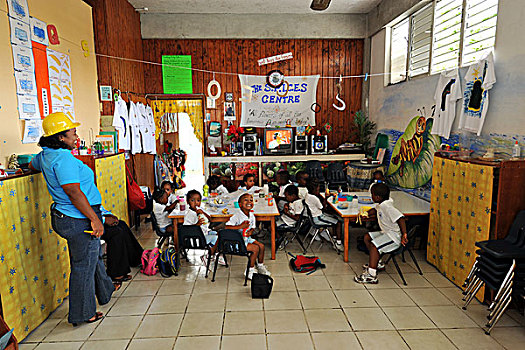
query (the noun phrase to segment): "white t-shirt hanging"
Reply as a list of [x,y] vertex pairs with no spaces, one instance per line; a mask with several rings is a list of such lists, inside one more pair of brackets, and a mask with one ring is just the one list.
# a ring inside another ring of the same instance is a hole
[[465,86],[463,106],[460,118],[460,128],[467,131],[474,132],[479,136],[481,132],[485,119],[489,104],[489,91],[496,82],[493,53],[491,51],[486,57],[475,63],[470,66],[465,76]]
[[119,96],[115,102],[114,109],[114,115],[112,125],[118,132],[118,145],[119,149],[128,150],[128,152],[131,148],[131,145],[130,140],[131,140],[129,120],[128,111],[127,106],[124,100]]
[[152,153],[155,154],[156,152],[156,140],[155,135],[156,127],[152,109],[149,105],[147,106],[146,107],[146,112],[149,125],[149,129],[148,148],[148,153]]
[[439,79],[434,97],[436,106],[436,111],[432,128],[432,133],[448,139],[450,135],[451,128],[455,118],[456,112],[456,103],[458,99],[462,98],[462,92],[458,69],[455,69],[441,73]]
[[149,129],[150,127],[145,105],[139,102],[136,106],[137,106],[137,111],[138,125],[142,142],[142,153],[150,153],[150,134]]
[[142,153],[142,148],[140,136],[140,132],[138,112],[136,104],[131,101],[130,100],[129,116],[128,114],[131,131],[131,150],[132,154]]

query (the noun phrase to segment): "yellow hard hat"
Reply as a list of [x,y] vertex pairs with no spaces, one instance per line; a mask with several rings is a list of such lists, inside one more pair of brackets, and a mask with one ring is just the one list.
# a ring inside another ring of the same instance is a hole
[[50,114],[43,119],[42,125],[44,132],[44,136],[48,137],[57,133],[75,128],[81,125],[80,123],[72,121],[65,113],[61,112],[56,112]]

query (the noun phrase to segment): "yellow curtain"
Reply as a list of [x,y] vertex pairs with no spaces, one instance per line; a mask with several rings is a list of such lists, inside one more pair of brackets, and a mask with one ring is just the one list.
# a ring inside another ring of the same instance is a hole
[[[476,252],[475,242],[489,239],[493,181],[493,168],[489,166],[484,166],[435,157],[433,170],[428,244],[427,251],[427,260],[434,265],[449,279],[458,286],[462,285],[470,270],[476,258]],[[480,290],[477,296],[482,301],[484,291]]]
[[153,111],[156,127],[156,139],[159,138],[161,130],[161,117],[166,113],[187,113],[189,116],[197,138],[202,144],[203,140],[203,115],[202,100],[156,100],[151,102],[151,107]]
[[54,233],[51,227],[50,206],[52,201],[47,189],[43,176],[39,174],[0,181],[0,292],[4,317],[8,325],[14,329],[15,336],[20,340],[24,338],[47,318],[49,314],[59,306],[68,294],[69,273],[70,269],[67,242]]
[[97,187],[102,195],[102,204],[104,208],[110,211],[121,220],[126,222],[129,226],[127,195],[127,188],[125,164],[125,157],[123,153],[118,155],[96,159],[95,164]]

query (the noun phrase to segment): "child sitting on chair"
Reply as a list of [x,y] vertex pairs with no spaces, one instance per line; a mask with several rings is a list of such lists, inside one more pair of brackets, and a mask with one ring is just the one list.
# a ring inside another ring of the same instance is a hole
[[378,183],[373,185],[371,189],[373,202],[377,203],[375,210],[374,207],[368,211],[368,217],[371,218],[377,217],[378,222],[381,229],[381,232],[370,232],[365,235],[364,240],[369,252],[369,263],[363,265],[364,271],[361,275],[354,278],[355,282],[366,284],[378,284],[377,273],[378,270],[384,269],[384,265],[380,260],[380,255],[394,251],[402,245],[406,245],[408,242],[405,219],[402,213],[394,207],[393,200],[389,198],[390,191],[388,186],[383,183]]
[[164,190],[168,195],[168,205],[170,205],[174,203],[178,203],[179,201],[178,197],[174,194],[173,188],[173,184],[169,181],[166,180],[161,183],[161,190]]
[[[210,215],[203,211],[201,207],[201,195],[199,191],[195,190],[189,190],[186,197],[189,208],[185,213],[183,225],[196,225],[200,226],[208,245],[212,247],[211,249],[212,257],[214,256],[217,248],[216,244],[218,236],[216,232],[209,229],[209,223],[211,219]],[[203,262],[207,267],[207,256],[205,254],[200,257]],[[220,265],[225,265],[224,257],[220,256],[219,261]]]
[[374,184],[379,183],[386,183],[386,180],[382,171],[381,170],[377,170],[373,172],[372,181],[372,183],[369,188],[369,192],[371,192],[371,189]]
[[250,173],[248,173],[244,175],[242,182],[243,186],[239,189],[246,191],[250,193],[257,193],[261,191],[263,189],[260,187],[255,185],[255,175]]
[[286,201],[283,208],[283,212],[281,216],[277,219],[276,226],[285,226],[292,227],[296,224],[300,217],[303,211],[303,205],[302,201],[299,197],[299,192],[297,187],[293,185],[285,187],[284,194]]
[[221,182],[220,177],[216,175],[213,175],[208,178],[207,182],[206,182],[209,187],[210,194],[212,192],[217,192],[218,196],[220,196],[228,194],[229,192],[226,188]]
[[282,210],[286,201],[286,199],[284,193],[285,189],[290,186],[294,186],[290,180],[290,175],[288,171],[282,170],[277,173],[275,178],[276,182],[279,187],[279,192],[275,199],[278,205],[279,210]]
[[168,193],[161,189],[156,189],[153,194],[153,213],[155,217],[160,231],[164,234],[168,234],[169,236],[173,236],[174,244],[175,247],[178,248],[178,237],[174,237],[174,232],[172,220],[168,216],[170,212],[175,209],[177,202],[168,205]]
[[[332,215],[325,213],[324,211],[326,207],[326,199],[320,195],[320,184],[317,179],[310,179],[306,186],[308,192],[305,198],[305,202],[311,212],[314,223],[321,225],[336,225],[335,234],[336,232],[336,245],[338,249],[343,249],[341,238],[341,224],[339,219]],[[328,233],[326,231],[322,231],[319,235],[330,242],[330,237],[327,237]]]
[[[254,205],[253,195],[246,193],[241,195],[238,201],[239,205],[239,209],[229,220],[226,224],[226,229],[230,229],[241,230],[243,235],[247,250],[253,252],[250,258],[250,266],[247,277],[251,280],[254,273],[264,274],[269,276],[270,273],[265,265],[263,264],[264,260],[265,246],[251,237],[252,234],[256,225],[256,221],[255,216],[252,210]],[[256,260],[257,262],[256,268],[255,266]]]
[[304,200],[308,192],[307,187],[307,183],[309,179],[309,174],[305,171],[298,171],[295,175],[296,180],[298,189],[299,191],[299,198]]

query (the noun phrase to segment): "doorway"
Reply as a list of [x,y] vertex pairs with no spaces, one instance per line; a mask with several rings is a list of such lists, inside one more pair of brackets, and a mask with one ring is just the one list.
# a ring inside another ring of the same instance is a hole
[[196,136],[189,115],[186,113],[178,113],[179,133],[178,131],[179,143],[179,147],[187,153],[185,168],[185,174],[184,181],[187,187],[183,189],[185,193],[190,190],[193,189],[197,190],[202,193],[202,189],[205,183],[203,167],[204,161],[203,145]]

